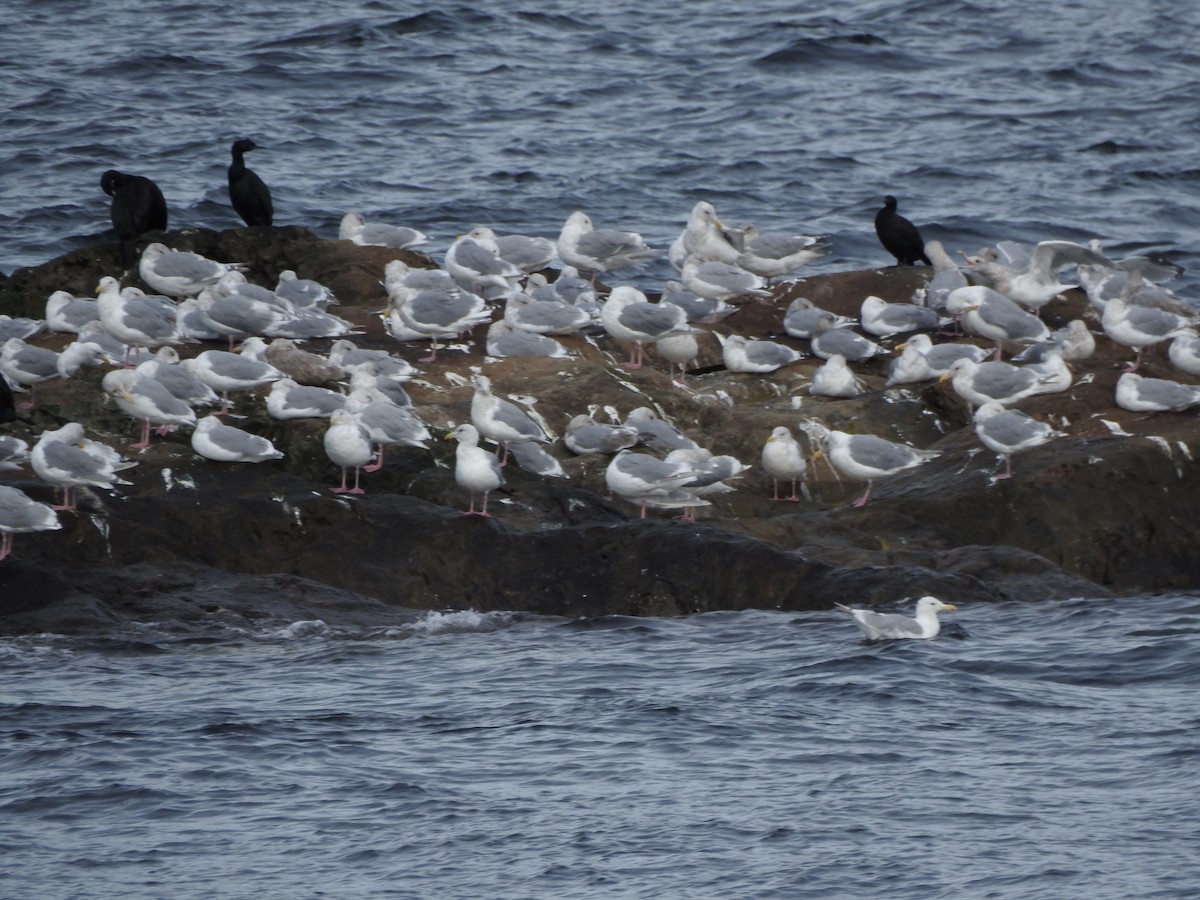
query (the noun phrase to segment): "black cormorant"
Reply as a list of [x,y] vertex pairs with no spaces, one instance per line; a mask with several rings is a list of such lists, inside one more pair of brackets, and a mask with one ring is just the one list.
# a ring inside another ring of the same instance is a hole
[[898,265],[915,265],[918,260],[928,265],[933,265],[924,252],[924,242],[917,228],[911,221],[897,213],[897,199],[893,196],[889,195],[884,198],[884,207],[879,210],[875,217],[875,229],[882,246],[895,257]]
[[248,226],[271,226],[273,218],[273,206],[269,189],[259,176],[245,166],[244,153],[258,148],[254,142],[248,139],[241,139],[233,143],[231,150],[232,160],[228,170],[228,184],[230,199],[234,209]]
[[121,265],[129,267],[138,259],[134,244],[138,237],[149,231],[166,230],[168,225],[168,214],[165,199],[159,187],[151,180],[142,176],[125,174],[114,170],[107,170],[102,175],[100,184],[105,193],[112,197],[111,210],[111,221],[120,245]]

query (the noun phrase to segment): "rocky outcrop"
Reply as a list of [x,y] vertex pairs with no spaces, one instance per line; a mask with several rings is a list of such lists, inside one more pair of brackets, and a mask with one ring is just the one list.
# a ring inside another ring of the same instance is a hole
[[[883,390],[887,358],[856,367],[872,390],[848,401],[809,397],[804,389],[817,362],[803,361],[766,376],[726,372],[715,339],[707,341],[687,389],[674,386],[663,367],[624,371],[622,350],[606,337],[568,339],[573,358],[485,360],[482,328],[444,352],[408,387],[420,414],[438,436],[469,417],[471,366],[485,370],[498,393],[534,397],[538,413],[556,430],[592,406],[624,414],[639,406],[655,407],[703,445],[755,465],[693,525],[656,512],[647,520],[604,488],[605,457],[575,457],[558,443],[553,449],[570,478],[549,480],[509,466],[490,521],[460,516],[467,497],[453,482],[453,442],[437,440],[432,450],[389,451],[386,467],[364,477],[366,495],[349,499],[328,492],[338,474],[322,449],[323,421],[278,422],[267,417],[260,394],[240,397],[238,426],[272,437],[286,459],[258,465],[218,464],[193,455],[185,432],[155,441],[126,475],[132,486],[86,496],[78,513],[62,513],[62,531],[18,536],[15,556],[0,564],[0,630],[83,629],[164,616],[180,621],[274,615],[382,623],[411,609],[521,610],[566,616],[682,614],[720,609],[824,609],[834,602],[887,603],[927,592],[960,601],[1106,594],[1196,587],[1194,512],[1200,502],[1200,471],[1191,449],[1197,433],[1195,414],[1133,414],[1114,407],[1113,388],[1128,354],[1100,336],[1097,356],[1075,367],[1076,383],[1068,392],[1024,400],[1019,407],[1062,428],[1068,436],[1016,457],[1012,481],[992,481],[997,462],[974,436],[966,406],[945,383]],[[170,233],[168,245],[249,264],[250,280],[270,286],[287,267],[331,286],[342,303],[337,312],[362,327],[356,343],[397,351],[413,361],[427,350],[388,339],[376,314],[386,299],[379,282],[386,261],[399,256],[421,265],[419,255],[320,239],[300,227]],[[858,510],[847,504],[863,487],[838,480],[823,463],[811,467],[806,503],[773,502],[758,460],[764,439],[777,424],[795,428],[801,417],[818,417],[831,428],[872,433],[942,452],[939,458],[876,487],[871,504]],[[817,275],[779,288],[770,302],[751,301],[714,330],[807,345],[782,334],[782,311],[796,294],[853,316],[866,295],[906,300],[926,277],[922,267]],[[122,447],[136,434],[134,422],[102,400],[99,369],[85,369],[72,379],[41,386],[34,428],[17,421],[0,428],[24,438],[69,419],[86,423],[91,437]],[[0,282],[0,313],[40,316],[52,290],[89,294],[100,276],[118,272],[115,246],[80,250]],[[1052,326],[1081,315],[1085,302],[1074,294],[1044,311]],[[6,480],[47,501],[51,490],[19,475]],[[1159,355],[1148,372],[1176,378]],[[39,341],[58,348],[66,337],[45,334]]]

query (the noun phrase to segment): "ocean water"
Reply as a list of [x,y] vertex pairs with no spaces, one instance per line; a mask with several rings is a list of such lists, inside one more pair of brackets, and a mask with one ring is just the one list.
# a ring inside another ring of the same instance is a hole
[[[1200,883],[1196,679],[1200,598],[1150,595],[1114,601],[1029,602],[963,608],[951,618],[965,630],[931,642],[867,645],[839,614],[723,613],[685,619],[576,621],[468,612],[414,615],[386,632],[356,631],[314,621],[188,634],[166,621],[107,635],[0,638],[0,897],[841,898],[1194,897]],[[1155,252],[1188,267],[1175,290],[1194,293],[1198,262],[1196,9],[1190,2],[1015,4],[970,0],[849,0],[840,4],[602,3],[232,2],[10,1],[0,91],[6,118],[0,161],[0,271],[36,264],[107,238],[107,200],[97,182],[107,167],[152,176],[165,190],[174,227],[236,228],[224,188],[229,143],[247,135],[263,146],[248,161],[273,187],[279,224],[301,224],[331,238],[344,211],[425,230],[434,256],[473,224],[553,237],[573,208],[666,248],[698,199],[713,201],[725,220],[829,235],[834,251],[813,273],[888,264],[870,225],[883,193],[893,193],[927,236],[964,251],[1001,240],[1100,239],[1114,253]],[[671,274],[663,262],[628,278],[650,288]]]
[[279,897],[512,898],[1191,898],[1200,882],[1200,699],[1200,597],[1172,595],[1129,600],[980,604],[943,615],[954,628],[933,641],[865,643],[844,613],[737,612],[665,620],[618,618],[578,621],[503,614],[429,613],[375,632],[334,628],[319,621],[265,624],[261,630],[182,636],[167,623],[148,623],[137,632],[91,637],[35,636],[0,641],[0,773],[0,896],[16,898],[196,898]]
[[[808,5],[771,0],[737,7],[707,0],[678,4],[620,0],[584,6],[560,0],[427,4],[381,0],[353,3],[167,0],[151,9],[128,0],[12,0],[7,7],[7,40],[22,51],[0,62],[0,97],[8,114],[0,159],[0,271],[35,264],[102,238],[109,224],[98,176],[109,167],[155,177],[168,197],[174,226],[238,227],[224,191],[229,144],[244,135],[264,146],[248,159],[274,190],[278,224],[301,224],[332,238],[345,211],[425,230],[436,259],[452,239],[474,225],[554,237],[573,208],[588,210],[598,227],[638,230],[657,246],[668,247],[697,199],[710,200],[725,220],[830,236],[835,251],[812,272],[890,264],[872,232],[872,215],[886,192],[899,196],[902,211],[952,250],[973,250],[998,240],[1101,239],[1114,255],[1143,250],[1164,255],[1193,270],[1178,286],[1192,287],[1200,229],[1194,98],[1200,88],[1200,56],[1193,40],[1200,13],[1190,0],[1119,4],[1091,0],[1038,6],[971,0],[870,0]],[[672,274],[665,261],[628,280],[653,288]]]

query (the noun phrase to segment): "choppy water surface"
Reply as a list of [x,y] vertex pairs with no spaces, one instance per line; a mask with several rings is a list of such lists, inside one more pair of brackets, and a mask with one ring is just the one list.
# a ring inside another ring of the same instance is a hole
[[[870,218],[884,192],[900,195],[903,211],[954,250],[1002,239],[1101,238],[1115,253],[1150,248],[1195,269],[1198,232],[1195,98],[1200,78],[1194,35],[1200,14],[1189,0],[1142,5],[1089,2],[1041,5],[925,0],[858,0],[826,5],[769,0],[736,8],[710,0],[665,4],[622,1],[585,5],[554,0],[483,3],[172,1],[153,6],[119,0],[11,0],[6,37],[20,51],[0,62],[0,95],[8,112],[0,162],[0,269],[33,264],[97,239],[107,227],[107,199],[98,188],[99,173],[110,167],[151,175],[163,185],[177,226],[234,227],[223,183],[231,139],[248,134],[264,147],[250,161],[274,188],[278,223],[302,224],[330,237],[348,209],[428,231],[434,255],[474,223],[554,236],[572,208],[587,209],[601,227],[635,228],[664,248],[678,233],[693,202],[708,198],[728,220],[830,234],[836,252],[814,272],[890,263],[875,241]],[[670,272],[664,263],[639,277],[657,285]]]
[[383,633],[346,632],[314,622],[184,641],[156,627],[105,639],[30,637],[0,643],[3,707],[0,895],[16,897],[879,897],[1192,897],[1200,880],[1200,769],[1197,764],[1200,597],[966,606],[950,616],[967,634],[929,641],[866,645],[843,614],[721,613],[685,619],[572,621],[496,614],[430,614]]

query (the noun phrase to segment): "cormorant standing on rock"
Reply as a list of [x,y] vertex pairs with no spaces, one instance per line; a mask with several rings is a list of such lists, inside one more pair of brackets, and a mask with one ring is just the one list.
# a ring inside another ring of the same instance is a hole
[[151,180],[142,176],[125,174],[115,170],[107,170],[102,175],[100,185],[103,191],[113,198],[110,211],[112,224],[120,245],[121,265],[128,267],[135,263],[138,256],[134,243],[143,233],[158,230],[166,230],[168,225],[168,214],[165,199],[159,187]]
[[259,176],[245,166],[244,153],[259,148],[254,142],[248,139],[240,139],[233,143],[231,150],[233,160],[228,170],[228,183],[230,199],[234,209],[248,226],[271,226],[273,218],[273,207],[269,189]]
[[893,195],[889,195],[884,198],[884,207],[877,212],[875,218],[875,229],[882,246],[897,259],[897,265],[915,265],[918,260],[932,266],[931,262],[924,252],[924,242],[917,228],[911,221],[897,213],[897,200]]

